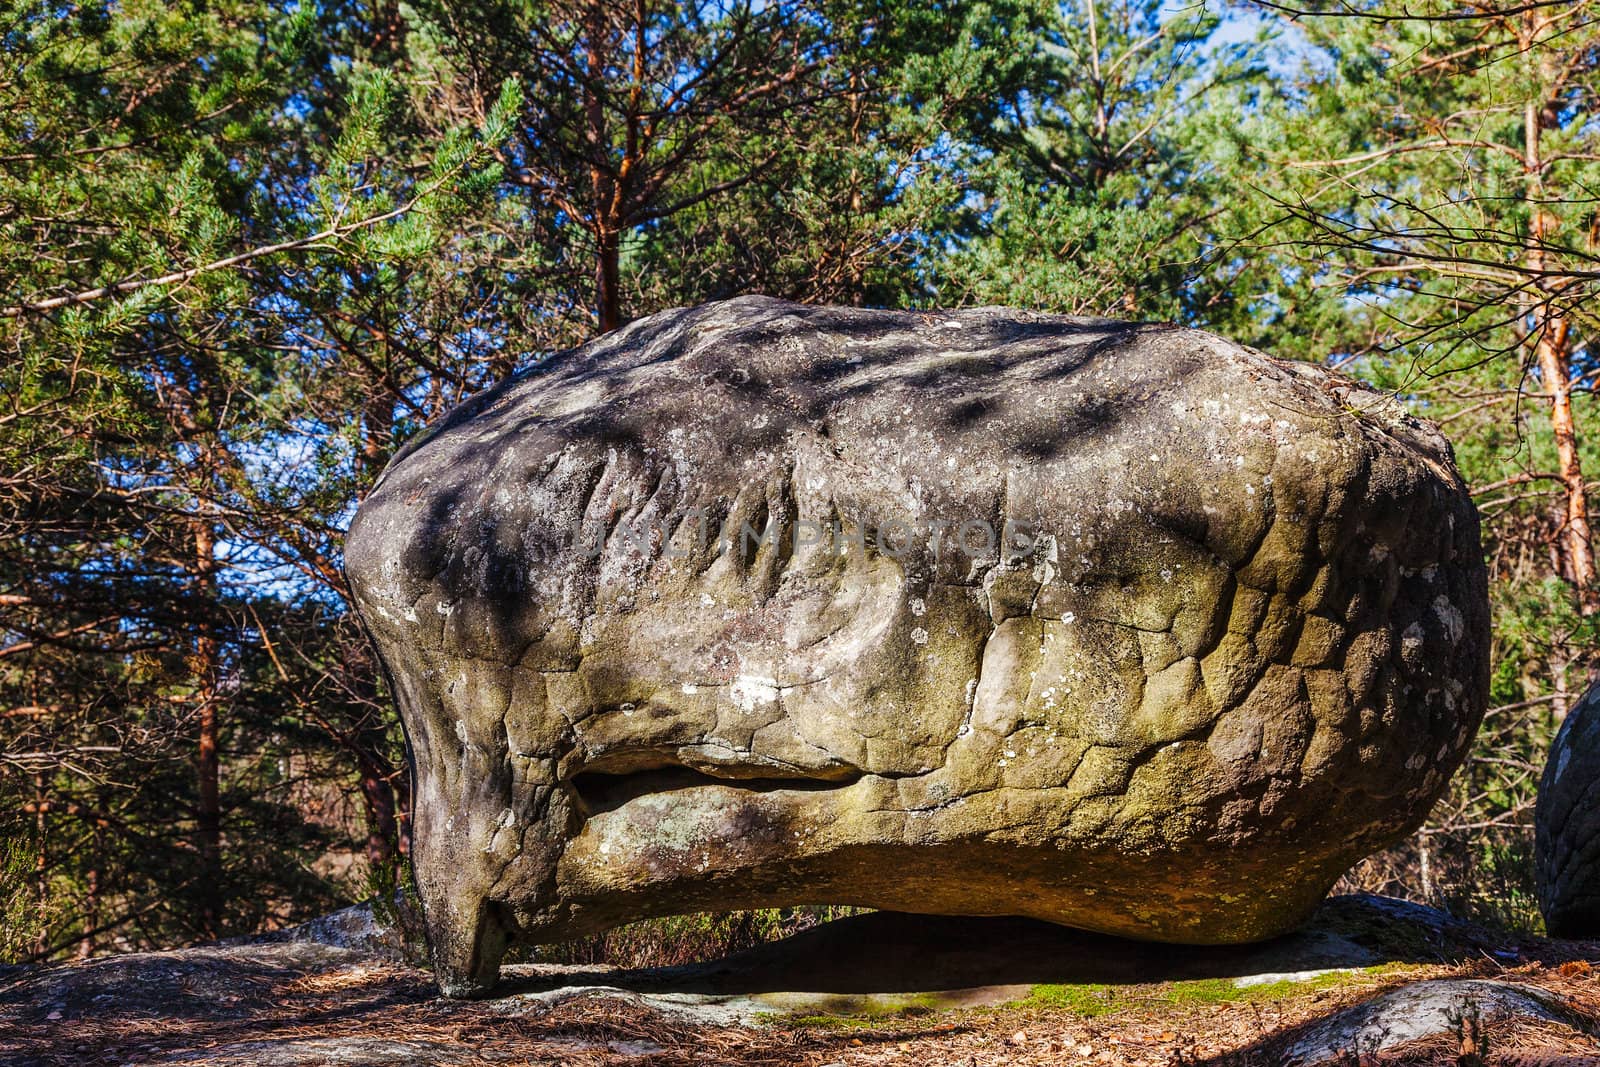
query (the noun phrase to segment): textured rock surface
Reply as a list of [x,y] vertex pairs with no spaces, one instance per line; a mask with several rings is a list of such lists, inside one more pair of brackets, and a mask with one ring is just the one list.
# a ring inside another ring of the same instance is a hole
[[1553,742],[1538,793],[1535,816],[1536,839],[1535,864],[1541,910],[1551,935],[1569,937],[1600,937],[1600,685],[1590,688],[1568,713]]
[[[1442,1036],[1455,1037],[1463,1032],[1463,1026],[1487,1026],[1510,1019],[1577,1027],[1581,1017],[1559,998],[1536,986],[1500,981],[1455,979],[1417,982],[1386,993],[1308,1027],[1278,1051],[1275,1062],[1283,1067],[1345,1067],[1350,1063],[1375,1062],[1378,1055],[1395,1047]],[[1468,1063],[1473,1061],[1452,1055],[1431,1062]],[[1570,1060],[1580,1064],[1591,1057]]]
[[1415,826],[1458,763],[1482,712],[1487,678],[1487,605],[1476,518],[1442,437],[1373,393],[1315,367],[1282,363],[1200,332],[989,309],[926,314],[825,309],[748,298],[652,316],[468,402],[396,458],[352,523],[345,556],[357,604],[381,651],[407,726],[416,774],[415,864],[441,983],[455,995],[487,990],[507,939],[560,939],[658,913],[830,901],[925,913],[1028,916],[1147,939],[1216,944],[1265,938],[1301,922],[1344,868]]

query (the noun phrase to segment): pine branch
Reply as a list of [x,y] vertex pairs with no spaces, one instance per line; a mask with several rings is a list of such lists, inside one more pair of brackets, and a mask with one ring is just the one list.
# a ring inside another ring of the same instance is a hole
[[146,279],[133,279],[69,294],[0,307],[0,318],[17,318],[31,314],[39,314],[94,302],[109,297],[125,295],[152,287],[179,284],[203,275],[243,265],[270,255],[309,248],[402,217],[416,207],[431,189],[397,208],[369,218],[333,226],[301,238],[261,246],[204,264]]

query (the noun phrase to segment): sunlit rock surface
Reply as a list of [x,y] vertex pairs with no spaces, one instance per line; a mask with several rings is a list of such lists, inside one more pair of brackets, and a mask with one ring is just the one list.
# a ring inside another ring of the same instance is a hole
[[1485,705],[1488,617],[1477,519],[1442,436],[1380,395],[1313,366],[1285,363],[1197,331],[999,310],[897,314],[745,299],[658,314],[540,366],[460,407],[396,458],[351,524],[346,563],[358,606],[380,649],[407,726],[416,771],[414,859],[441,982],[449,994],[480,994],[493,983],[506,939],[554,940],[670,912],[829,901],[924,913],[1030,916],[1109,933],[1186,943],[1246,942],[1302,922],[1342,870],[1416,826],[1460,760]]
[[1536,880],[1541,909],[1549,932],[1554,936],[1591,938],[1600,937],[1600,686],[1591,687],[1569,711],[1553,741],[1539,789],[1535,813],[1536,844],[1535,853]]

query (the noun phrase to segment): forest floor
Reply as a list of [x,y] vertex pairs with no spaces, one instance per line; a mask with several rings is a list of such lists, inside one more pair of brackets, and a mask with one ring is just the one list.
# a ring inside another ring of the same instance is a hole
[[935,918],[874,913],[841,919],[722,960],[648,971],[530,964],[508,967],[494,998],[471,1003],[440,999],[427,972],[402,958],[364,910],[310,925],[274,939],[108,957],[55,966],[0,971],[0,1065],[139,1064],[275,1067],[332,1064],[800,1065],[1122,1065],[1152,1067],[1409,1064],[1600,1065],[1600,943],[1515,937],[1475,927],[1418,905],[1365,896],[1331,899],[1306,930],[1267,945],[1230,949],[1189,949],[1128,943],[1020,920]]

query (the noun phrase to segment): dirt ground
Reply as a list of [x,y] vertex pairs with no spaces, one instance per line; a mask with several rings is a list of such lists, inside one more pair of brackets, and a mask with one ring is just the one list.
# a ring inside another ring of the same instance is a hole
[[[737,958],[652,973],[513,968],[501,996],[473,1003],[440,1000],[426,971],[373,950],[312,940],[284,940],[112,957],[53,967],[0,972],[0,1065],[194,1064],[281,1067],[304,1064],[705,1065],[1121,1065],[1151,1067],[1322,1064],[1600,1065],[1600,943],[1505,938],[1414,907],[1351,899],[1298,942],[1249,954],[1166,950],[988,921],[962,942],[963,920],[877,919]],[[863,967],[875,953],[906,957],[908,938],[934,930],[925,941],[947,971],[913,958],[909,969],[946,988],[951,981],[1016,977],[1023,981],[972,985],[967,997],[906,989],[905,969]],[[1359,965],[1246,975],[1247,964],[1360,953]],[[784,1011],[767,994],[787,984],[806,991]],[[827,966],[846,940],[858,955],[831,972]],[[1007,940],[1009,930],[1040,949],[1031,955]],[[1066,982],[1044,981],[1053,959]],[[979,943],[998,950],[980,958],[969,950]],[[1129,958],[1153,973],[1130,973]]]

